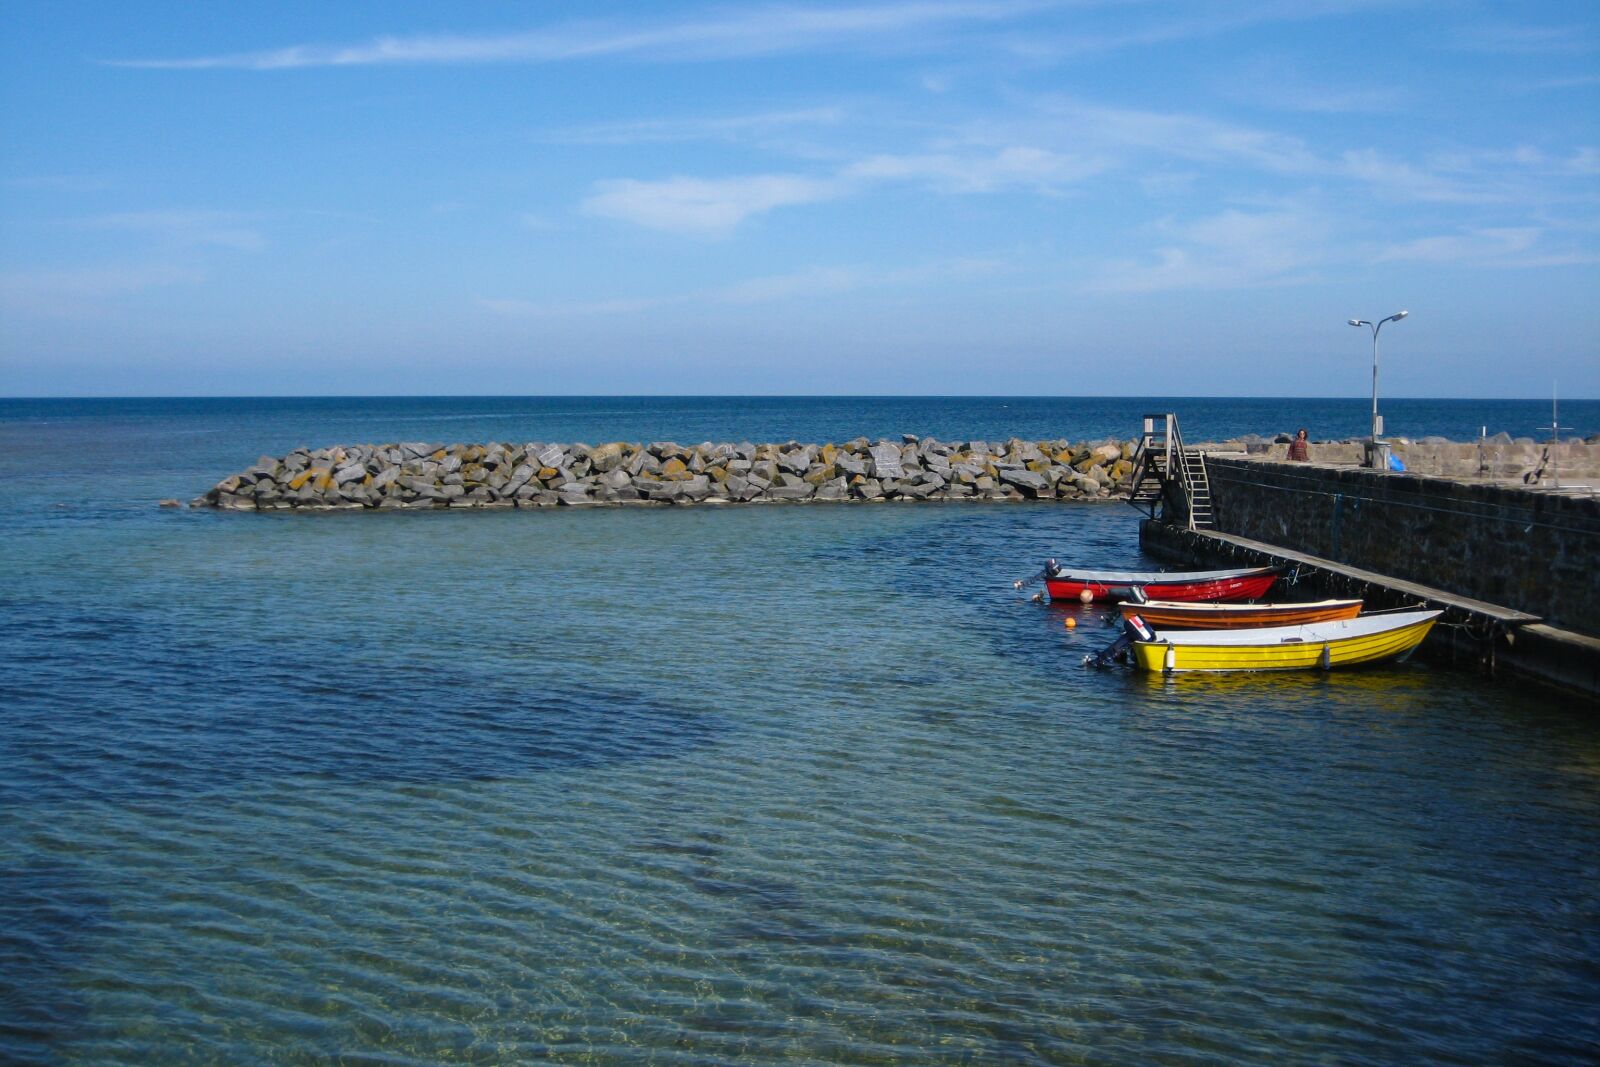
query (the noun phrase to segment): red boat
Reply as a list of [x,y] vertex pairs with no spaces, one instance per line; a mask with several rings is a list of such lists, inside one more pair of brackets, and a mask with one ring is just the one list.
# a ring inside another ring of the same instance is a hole
[[1051,559],[1042,573],[1051,600],[1079,600],[1086,589],[1096,601],[1132,600],[1201,601],[1231,601],[1255,599],[1263,596],[1279,577],[1279,568],[1269,567],[1191,572],[1160,572],[1067,570]]

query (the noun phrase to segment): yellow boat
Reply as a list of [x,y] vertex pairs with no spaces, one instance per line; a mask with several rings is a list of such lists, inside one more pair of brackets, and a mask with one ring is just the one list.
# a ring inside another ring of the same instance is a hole
[[1421,643],[1441,613],[1437,610],[1415,610],[1303,625],[1229,630],[1175,630],[1155,632],[1150,639],[1133,641],[1132,652],[1137,667],[1149,671],[1249,671],[1332,668],[1406,657]]

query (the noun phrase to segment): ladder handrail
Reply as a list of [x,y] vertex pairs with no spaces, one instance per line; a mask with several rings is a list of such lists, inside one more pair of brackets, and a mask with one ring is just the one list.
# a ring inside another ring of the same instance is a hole
[[[1159,483],[1166,485],[1176,476],[1177,484],[1183,494],[1189,529],[1198,528],[1196,513],[1197,507],[1206,512],[1204,519],[1206,525],[1214,525],[1210,490],[1202,453],[1192,454],[1198,471],[1190,470],[1190,455],[1184,445],[1176,414],[1170,412],[1159,415],[1144,415],[1140,446],[1140,464],[1135,482],[1140,483],[1152,472]],[[1158,452],[1156,439],[1158,431],[1161,437]]]
[[1184,445],[1176,414],[1166,413],[1165,424],[1167,472],[1172,472],[1172,455],[1177,454],[1179,477],[1186,503],[1187,524],[1190,529],[1197,528],[1195,505],[1197,498],[1203,492],[1208,510],[1210,506],[1210,495],[1208,481],[1205,477],[1203,454],[1195,454],[1201,477],[1196,478],[1187,461],[1189,453]]

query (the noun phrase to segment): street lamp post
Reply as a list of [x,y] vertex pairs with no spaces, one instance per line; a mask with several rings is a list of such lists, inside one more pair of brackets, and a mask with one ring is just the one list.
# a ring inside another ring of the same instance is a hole
[[1348,320],[1349,325],[1358,327],[1366,326],[1371,328],[1373,349],[1372,376],[1372,409],[1371,438],[1368,448],[1367,465],[1376,468],[1379,464],[1379,441],[1382,431],[1382,425],[1378,410],[1378,334],[1385,323],[1402,320],[1410,313],[1406,310],[1402,310],[1377,322],[1355,319]]

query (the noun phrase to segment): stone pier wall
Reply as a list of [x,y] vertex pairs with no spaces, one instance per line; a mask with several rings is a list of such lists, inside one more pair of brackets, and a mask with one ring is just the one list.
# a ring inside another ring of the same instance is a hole
[[1233,456],[1209,455],[1207,462],[1219,530],[1539,615],[1552,624],[1600,636],[1600,497],[1571,495],[1504,484]]
[[[1479,441],[1457,442],[1435,437],[1414,440],[1389,438],[1391,448],[1409,473],[1475,480],[1523,480],[1547,484],[1557,481],[1592,481],[1600,477],[1600,436],[1564,440],[1558,445],[1526,438],[1512,438],[1502,433]],[[1361,439],[1311,442],[1310,457],[1315,463],[1359,465],[1363,461],[1365,441]],[[1259,459],[1287,459],[1288,442],[1257,440],[1195,445],[1206,451],[1240,451]]]
[[223,480],[192,504],[237,510],[497,508],[565,506],[915,500],[1096,500],[1125,494],[1135,442],[1072,443],[1066,440],[942,442],[909,434],[896,441],[859,438],[843,444],[682,444],[613,442],[601,445],[528,443],[351,445],[293,451],[282,457],[265,456],[247,470]]

